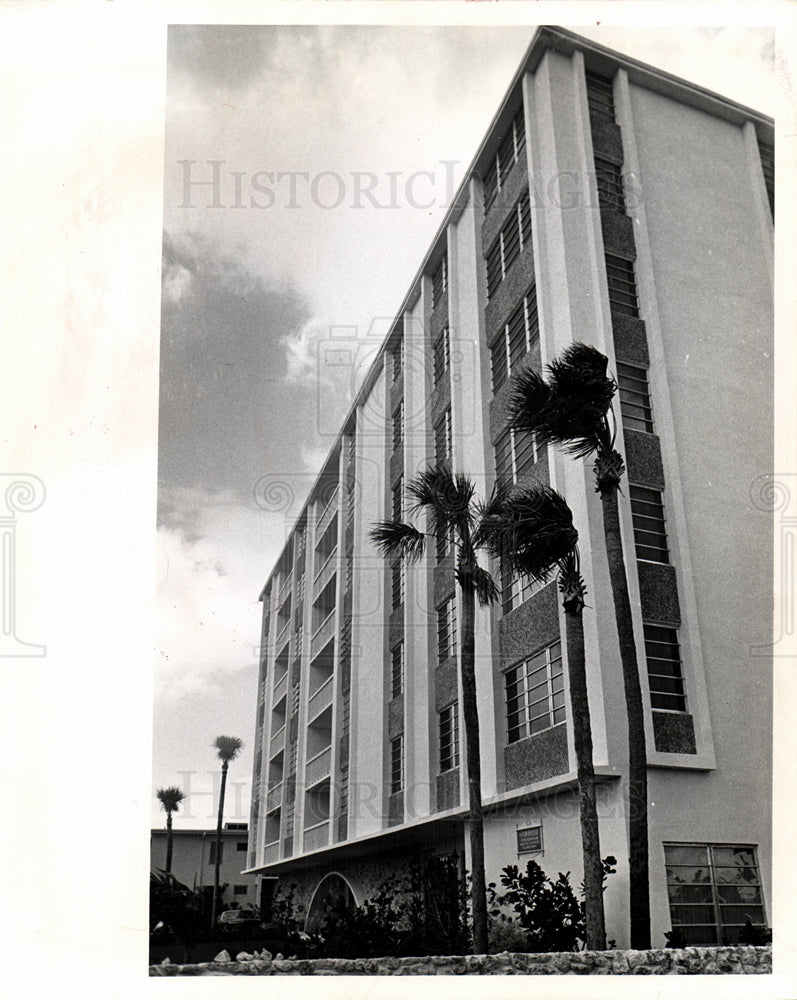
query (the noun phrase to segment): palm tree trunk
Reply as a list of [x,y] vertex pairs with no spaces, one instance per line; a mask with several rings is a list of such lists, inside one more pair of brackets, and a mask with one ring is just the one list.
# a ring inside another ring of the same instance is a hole
[[577,765],[582,846],[584,870],[586,945],[587,950],[605,950],[606,938],[603,893],[603,870],[601,861],[590,714],[587,690],[583,625],[583,595],[566,595],[564,601],[567,655],[572,726]]
[[483,818],[482,812],[479,736],[479,727],[475,677],[475,595],[472,587],[461,587],[463,613],[461,663],[464,727],[469,799],[469,819],[472,883],[471,888],[473,923],[473,954],[486,954],[488,950],[487,915],[484,856]]
[[221,851],[224,803],[225,795],[228,764],[225,760],[222,765],[221,785],[216,835],[214,883],[211,912],[211,932],[215,931],[215,928],[219,898]]
[[623,676],[628,725],[629,776],[628,783],[630,913],[631,948],[643,950],[651,947],[649,879],[647,763],[643,705],[619,517],[617,486],[601,489],[605,543],[612,591]]
[[171,872],[173,848],[172,813],[167,811],[167,820],[166,829],[167,833],[166,838],[166,855],[165,870],[168,874]]

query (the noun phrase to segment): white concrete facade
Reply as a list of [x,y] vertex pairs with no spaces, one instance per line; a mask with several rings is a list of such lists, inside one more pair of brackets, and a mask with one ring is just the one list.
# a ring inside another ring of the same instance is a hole
[[[653,427],[643,430],[616,411],[619,443],[628,467],[627,483],[661,496],[668,554],[664,561],[637,560],[629,486],[623,485],[621,521],[647,721],[653,946],[661,946],[672,923],[664,845],[725,845],[754,850],[765,919],[771,920],[771,663],[757,652],[771,636],[772,528],[759,483],[773,468],[772,344],[773,340],[772,217],[758,144],[772,142],[772,123],[763,116],[565,32],[539,29],[385,341],[280,561],[263,589],[264,629],[249,866],[268,876],[336,870],[367,886],[362,870],[388,869],[398,843],[467,854],[464,738],[456,657],[438,663],[438,611],[455,592],[451,559],[438,561],[433,540],[420,564],[403,569],[403,584],[367,538],[373,523],[392,518],[394,487],[434,461],[448,426],[453,467],[469,473],[485,496],[495,480],[505,387],[492,390],[491,355],[519,304],[535,300],[537,319],[523,362],[544,366],[574,340],[592,343],[618,365],[645,372]],[[550,875],[570,870],[574,886],[582,879],[572,731],[566,721],[517,741],[508,731],[505,673],[565,634],[552,587],[515,604],[477,612],[476,642],[487,878],[496,882],[504,865],[536,857]],[[600,776],[601,851],[619,859],[606,895],[608,937],[627,944],[626,716],[599,501],[590,464],[549,449],[527,474],[562,491],[573,510],[589,594],[584,624],[596,772]],[[651,628],[677,636],[684,692],[669,699],[647,679],[645,634]],[[487,257],[512,219],[524,189],[528,189],[530,234],[497,286],[489,287]],[[334,480],[337,537],[321,583],[335,590],[329,617],[315,589],[313,556],[331,522],[326,497]],[[459,717],[459,767],[440,771],[440,716],[456,700]],[[523,129],[522,149],[485,210],[491,164],[513,129]],[[613,260],[630,269],[635,304],[624,312],[608,270]],[[618,210],[605,202],[606,161],[624,177],[625,204]],[[298,533],[305,531],[302,642],[297,641]],[[518,854],[517,829],[541,826],[541,851]],[[435,377],[435,347],[446,329],[451,352],[441,381]],[[313,716],[324,671],[331,675],[329,707]],[[609,88],[611,112],[596,111],[595,87]],[[400,405],[404,410],[400,440],[393,436]]]

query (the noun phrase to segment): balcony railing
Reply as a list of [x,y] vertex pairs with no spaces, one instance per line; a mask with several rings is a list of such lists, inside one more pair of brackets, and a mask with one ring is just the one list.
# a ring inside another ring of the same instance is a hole
[[325,820],[308,828],[304,831],[303,844],[304,851],[308,851],[327,846],[329,839],[329,820]]
[[283,723],[279,729],[272,735],[270,743],[270,757],[272,757],[280,750],[284,747],[285,739],[285,724]]
[[282,802],[282,797],[283,783],[280,781],[270,789],[267,794],[267,812],[270,812],[279,807]]
[[264,846],[263,861],[264,864],[268,864],[279,860],[280,848],[280,841],[278,839]]
[[316,574],[314,581],[313,592],[313,598],[316,599],[333,575],[337,568],[337,545],[327,558]]
[[272,705],[277,705],[281,699],[287,692],[289,670],[286,669],[282,676],[275,681],[273,699]]
[[331,675],[313,694],[309,699],[308,708],[308,721],[310,722],[323,712],[332,702],[334,687],[333,683],[334,675]]
[[313,635],[311,642],[311,649],[310,654],[312,660],[326,645],[334,635],[336,617],[334,607],[327,617],[318,628]]
[[327,747],[307,762],[305,774],[306,787],[310,787],[325,778],[330,776],[331,772],[331,746]]
[[338,509],[339,489],[337,486],[318,518],[315,533],[315,539],[319,541]]

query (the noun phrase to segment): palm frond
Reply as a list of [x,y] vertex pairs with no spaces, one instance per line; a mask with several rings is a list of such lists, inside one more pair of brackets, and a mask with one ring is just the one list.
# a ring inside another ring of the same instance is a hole
[[416,501],[411,509],[415,512],[425,511],[429,518],[431,534],[440,535],[454,528],[460,535],[467,533],[467,526],[472,523],[473,513],[471,505],[475,492],[475,487],[471,479],[462,473],[454,473],[445,465],[429,467],[417,475],[407,488],[407,493]]
[[224,763],[228,763],[236,758],[243,746],[243,742],[239,737],[221,735],[215,738],[213,745],[216,750],[218,758]]
[[455,570],[455,580],[463,589],[472,587],[481,606],[488,606],[496,602],[500,596],[500,590],[493,576],[485,569],[477,564],[472,564],[470,568],[466,567],[464,563],[460,563]]
[[164,811],[168,813],[176,811],[180,802],[184,800],[185,796],[183,792],[179,787],[173,786],[158,789],[156,793],[159,800]]
[[398,521],[383,521],[376,524],[369,533],[370,538],[385,557],[398,554],[409,561],[417,561],[423,554],[425,546],[425,535],[411,524]]
[[541,432],[547,423],[546,416],[550,405],[551,389],[540,373],[530,367],[524,367],[512,378],[507,406],[507,411],[511,425],[520,430]]

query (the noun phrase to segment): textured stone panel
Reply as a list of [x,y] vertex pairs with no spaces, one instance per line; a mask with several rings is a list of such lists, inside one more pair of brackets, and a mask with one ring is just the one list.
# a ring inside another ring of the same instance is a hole
[[637,562],[640,590],[642,616],[646,620],[674,625],[680,624],[681,620],[675,568],[671,565],[648,562]]
[[404,700],[402,695],[392,699],[388,704],[388,735],[391,739],[404,731]]
[[434,341],[442,330],[448,323],[449,316],[448,307],[449,297],[448,290],[446,290],[430,315],[429,327],[431,338],[431,342],[434,343]]
[[658,489],[664,489],[665,483],[660,442],[657,435],[633,430],[624,429],[625,453],[625,460],[628,472],[628,481]]
[[[449,554],[443,562],[435,567],[433,573],[433,605],[435,609],[447,600],[455,591],[454,568],[454,554]],[[430,618],[431,625],[436,629],[437,625],[436,612]]]
[[404,820],[404,794],[402,790],[389,796],[388,803],[388,826],[400,825]]
[[431,420],[430,422],[432,427],[438,422],[446,408],[450,405],[451,397],[450,372],[448,376],[444,377],[440,384],[433,389],[431,399]]
[[458,681],[457,662],[455,657],[451,657],[435,670],[435,707],[438,712],[458,698]]
[[552,729],[544,731],[529,738],[506,746],[504,752],[505,774],[505,784],[507,789],[519,787],[567,773],[569,769],[567,742],[567,727],[563,724]]
[[601,225],[605,250],[612,253],[616,253],[636,260],[636,250],[632,219],[628,216],[617,211],[605,210],[600,212]]
[[611,314],[611,320],[615,353],[617,360],[638,364],[644,367],[649,366],[649,355],[645,324],[642,319],[617,312]]
[[590,122],[594,156],[604,156],[622,163],[623,159],[623,147],[620,127],[615,123],[590,115]]
[[[391,487],[404,472],[403,451],[403,446],[400,446],[398,449],[392,452],[390,460],[390,481]],[[406,433],[406,412],[405,414],[405,435]]]
[[485,311],[486,328],[489,334],[507,320],[512,311],[534,280],[535,273],[531,240],[529,241],[518,258],[513,263],[507,275],[487,304]]
[[655,741],[655,749],[660,752],[669,753],[696,754],[696,740],[692,715],[686,714],[658,712],[652,712]]
[[493,201],[484,217],[482,232],[482,240],[483,254],[486,256],[512,208],[516,205],[524,189],[528,184],[526,154],[525,150],[520,160],[516,163],[505,180],[501,190]]
[[498,668],[503,670],[539,649],[556,641],[559,637],[558,601],[556,583],[552,582],[542,590],[532,596],[527,602],[503,617],[499,624],[500,663]]
[[389,621],[388,632],[388,648],[391,649],[401,641],[404,637],[404,606],[402,605],[391,613]]
[[460,806],[460,772],[457,768],[445,772],[436,776],[436,811],[442,811]]

